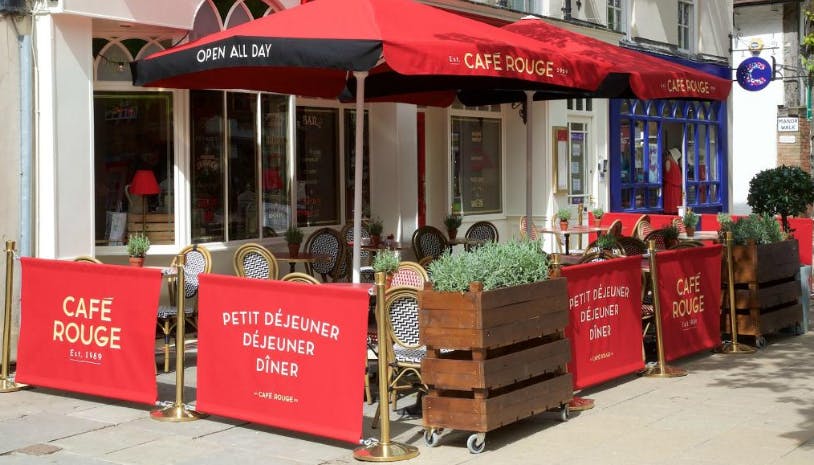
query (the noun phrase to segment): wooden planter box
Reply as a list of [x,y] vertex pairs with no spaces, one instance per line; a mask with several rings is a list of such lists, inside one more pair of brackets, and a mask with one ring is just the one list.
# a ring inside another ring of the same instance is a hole
[[[428,349],[427,357],[422,361],[422,378],[431,390],[423,399],[424,427],[466,430],[484,433],[501,426],[552,408],[561,407],[573,397],[573,380],[564,367],[570,359],[570,341],[564,337],[564,330],[568,323],[568,298],[565,278],[558,278],[532,284],[483,292],[475,290],[464,293],[453,293],[425,290],[419,293],[420,340]],[[441,352],[441,348],[455,350]]]
[[[765,342],[764,334],[772,333],[784,328],[802,325],[802,313],[801,290],[799,279],[800,266],[797,240],[793,239],[771,244],[733,246],[735,296],[738,335],[754,336],[759,347]],[[722,332],[731,334],[730,315],[728,300],[728,276],[724,257],[722,272],[722,313],[721,318]]]

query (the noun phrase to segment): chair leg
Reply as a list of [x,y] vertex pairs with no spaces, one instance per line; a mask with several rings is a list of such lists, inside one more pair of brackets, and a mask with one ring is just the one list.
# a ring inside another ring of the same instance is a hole
[[372,395],[370,387],[370,379],[369,372],[366,367],[364,378],[364,380],[365,398],[368,405],[372,405],[373,403]]

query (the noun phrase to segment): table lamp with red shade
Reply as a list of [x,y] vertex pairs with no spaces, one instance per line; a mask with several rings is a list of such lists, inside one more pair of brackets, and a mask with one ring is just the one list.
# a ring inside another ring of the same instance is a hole
[[128,187],[129,193],[143,196],[142,197],[142,233],[146,233],[146,208],[144,196],[147,195],[155,195],[160,193],[161,191],[160,187],[152,170],[137,170],[131,182]]

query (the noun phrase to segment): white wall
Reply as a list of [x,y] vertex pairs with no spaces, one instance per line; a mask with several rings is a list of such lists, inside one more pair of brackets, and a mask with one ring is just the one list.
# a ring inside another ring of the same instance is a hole
[[69,15],[38,16],[35,29],[37,48],[36,52],[38,72],[35,76],[37,97],[35,113],[38,117],[35,123],[37,171],[36,245],[35,250],[37,257],[58,258],[92,254],[94,243],[93,193],[92,78],[91,19]]
[[[777,80],[761,91],[753,92],[744,90],[735,82],[732,87],[732,178],[732,213],[739,214],[751,212],[746,202],[748,192],[749,182],[757,172],[775,167],[777,158],[776,137],[777,106],[783,104],[783,80]],[[731,47],[736,50],[746,49],[752,39],[761,38],[766,49],[759,55],[770,63],[773,55],[779,68],[783,62],[782,49],[773,50],[769,47],[783,47],[782,24],[782,7],[774,11],[768,6],[757,6],[746,8],[738,8],[735,17],[736,28]],[[753,55],[749,51],[732,51],[732,65],[734,69],[745,59]]]
[[385,234],[394,233],[396,239],[406,243],[410,240],[412,233],[417,227],[417,199],[418,195],[417,186],[416,105],[389,103],[369,104],[370,142],[371,214],[383,220]]
[[124,22],[136,22],[153,25],[185,29],[191,29],[194,14],[198,7],[204,0],[174,0],[161,2],[160,7],[154,1],[136,0],[61,0],[62,12],[90,17],[120,20]]

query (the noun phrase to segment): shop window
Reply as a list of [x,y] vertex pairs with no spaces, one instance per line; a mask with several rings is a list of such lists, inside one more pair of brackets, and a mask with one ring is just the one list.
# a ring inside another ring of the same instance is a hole
[[587,162],[588,156],[587,152],[588,146],[588,125],[584,123],[570,122],[569,127],[568,175],[568,186],[569,202],[573,204],[587,203],[586,197],[589,193],[587,189]]
[[452,114],[451,121],[452,209],[465,215],[502,213],[502,121],[491,114],[485,113],[481,116],[474,116],[475,112],[468,112],[468,115]]
[[305,107],[298,107],[296,114],[296,178],[297,222],[299,226],[311,226],[340,224],[339,165],[339,110],[335,108]]
[[656,116],[639,114],[637,110],[642,107],[640,101],[625,101],[611,100],[611,141],[619,141],[612,146],[610,182],[611,209],[617,211],[637,211],[659,213],[664,212],[664,159],[672,148],[679,151],[678,162],[685,167],[683,175],[684,204],[700,211],[714,212],[723,210],[725,189],[723,185],[725,174],[722,170],[724,154],[719,140],[723,122],[709,120],[710,116],[721,114],[721,102],[666,101],[648,102],[658,109]]
[[287,128],[288,96],[240,92],[204,91],[190,91],[191,145],[190,149],[191,229],[193,243],[257,239],[276,236],[289,225],[290,191],[287,174]]
[[[174,244],[173,138],[172,113],[172,94],[167,92],[94,92],[94,164],[96,241],[98,245],[121,245],[128,233],[145,232],[154,244]],[[130,191],[129,187],[137,170],[147,170],[155,179],[161,191],[148,195],[136,195]]]

